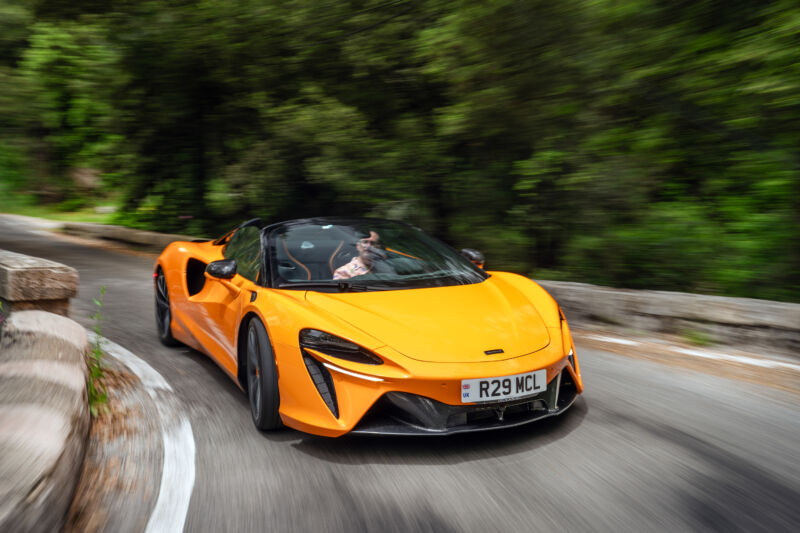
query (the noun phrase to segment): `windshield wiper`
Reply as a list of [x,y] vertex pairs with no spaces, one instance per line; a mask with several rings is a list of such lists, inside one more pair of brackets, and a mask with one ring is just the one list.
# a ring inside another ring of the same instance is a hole
[[336,280],[334,281],[314,281],[306,282],[284,283],[278,285],[278,289],[307,289],[330,288],[337,288],[341,292],[356,292],[369,290],[369,287],[362,285],[354,285],[347,281]]

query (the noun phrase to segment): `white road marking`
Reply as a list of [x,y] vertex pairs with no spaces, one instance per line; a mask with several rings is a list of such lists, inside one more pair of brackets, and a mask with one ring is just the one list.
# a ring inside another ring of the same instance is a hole
[[[691,349],[669,346],[670,350],[686,355],[703,358],[728,361],[754,366],[766,368],[786,368],[800,371],[800,365],[781,361],[728,354],[695,349]],[[619,338],[597,335],[587,335],[585,338],[611,343],[633,346],[641,345],[640,342]]]
[[787,368],[795,370],[800,370],[800,365],[775,360],[754,358],[750,357],[733,355],[716,352],[700,351],[702,350],[679,348],[672,348],[673,350],[683,354],[698,357],[719,360],[723,360],[767,368]]
[[[162,438],[164,453],[161,482],[157,500],[145,530],[146,533],[179,533],[183,531],[195,480],[195,444],[189,420],[181,413],[179,403],[170,386],[162,376],[147,363],[129,351],[104,337],[100,337],[100,343],[103,350],[118,359],[139,377],[157,407],[162,428]],[[94,332],[88,331],[90,342],[96,342],[97,336]]]
[[184,417],[180,417],[179,425],[164,429],[163,438],[164,458],[159,496],[145,532],[152,533],[182,532],[189,506],[195,477],[194,465],[195,445],[189,420]]
[[[101,338],[101,346],[103,350],[111,353],[133,372],[137,375],[150,395],[153,396],[152,391],[159,390],[163,390],[169,392],[173,392],[172,388],[160,374],[147,363],[129,351],[114,343],[105,338]],[[89,332],[89,336],[90,342],[95,343],[95,332]]]
[[597,335],[590,335],[586,337],[589,338],[604,342],[614,343],[619,344],[633,346],[637,346],[641,344],[639,342],[626,339],[617,338]]

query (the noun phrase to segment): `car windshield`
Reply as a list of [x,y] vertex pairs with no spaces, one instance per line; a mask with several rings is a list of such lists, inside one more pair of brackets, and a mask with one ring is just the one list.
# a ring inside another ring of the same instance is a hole
[[273,228],[267,233],[271,258],[273,287],[324,291],[405,289],[479,283],[489,276],[451,248],[414,227],[398,222],[374,219],[343,220],[337,219],[288,222]]

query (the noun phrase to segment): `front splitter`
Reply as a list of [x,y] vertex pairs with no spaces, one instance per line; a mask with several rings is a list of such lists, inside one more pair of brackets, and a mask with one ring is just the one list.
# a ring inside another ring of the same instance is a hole
[[546,418],[560,415],[569,409],[575,402],[579,396],[576,392],[571,399],[561,405],[558,409],[550,410],[531,411],[529,415],[512,419],[498,420],[483,420],[479,423],[461,425],[444,428],[427,428],[394,418],[368,419],[363,420],[348,434],[395,436],[436,436],[497,430],[521,426]]

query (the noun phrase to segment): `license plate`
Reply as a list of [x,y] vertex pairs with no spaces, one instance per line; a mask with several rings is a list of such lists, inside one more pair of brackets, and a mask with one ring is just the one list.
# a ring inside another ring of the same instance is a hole
[[468,379],[462,380],[462,395],[461,399],[462,403],[499,401],[535,395],[546,390],[547,384],[546,380],[547,374],[546,368],[530,372],[507,376],[488,378]]

